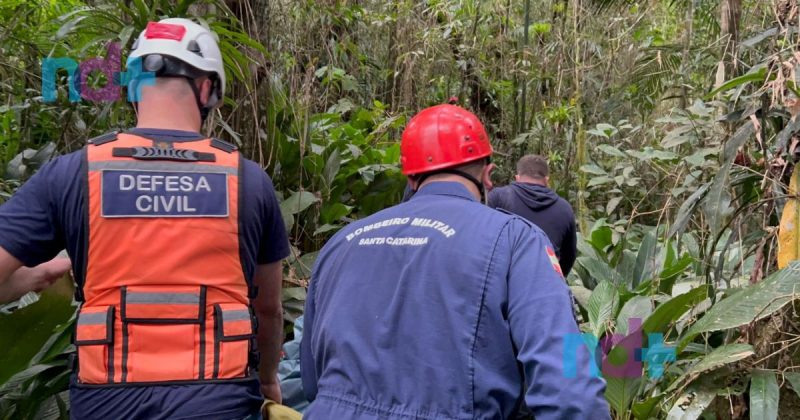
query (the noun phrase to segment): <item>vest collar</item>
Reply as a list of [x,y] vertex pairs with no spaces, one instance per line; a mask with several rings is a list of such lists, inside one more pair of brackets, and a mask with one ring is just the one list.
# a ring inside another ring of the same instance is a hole
[[176,142],[185,142],[201,140],[208,138],[197,132],[170,129],[148,128],[131,128],[127,133],[157,141]]

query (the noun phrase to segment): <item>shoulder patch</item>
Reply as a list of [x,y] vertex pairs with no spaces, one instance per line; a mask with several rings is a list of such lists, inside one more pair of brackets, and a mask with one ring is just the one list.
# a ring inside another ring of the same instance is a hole
[[550,246],[546,246],[546,252],[551,263],[555,271],[560,275],[563,280],[564,276],[564,275],[561,269],[559,260],[554,250]]
[[211,141],[210,146],[217,149],[221,150],[227,153],[231,153],[237,150],[237,146],[231,143],[222,140],[217,138],[212,138]]
[[88,140],[88,143],[97,146],[112,142],[116,140],[120,131],[111,131],[113,132],[106,133]]

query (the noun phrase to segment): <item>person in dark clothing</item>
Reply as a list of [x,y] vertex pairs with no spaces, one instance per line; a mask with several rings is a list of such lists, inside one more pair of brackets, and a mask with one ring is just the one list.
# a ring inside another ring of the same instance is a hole
[[518,160],[515,181],[510,185],[493,189],[488,196],[488,205],[493,208],[501,208],[516,214],[532,222],[545,232],[554,247],[562,273],[566,278],[575,262],[577,251],[576,225],[573,209],[567,201],[560,197],[552,190],[548,188],[549,178],[549,169],[546,159],[537,155],[527,155]]

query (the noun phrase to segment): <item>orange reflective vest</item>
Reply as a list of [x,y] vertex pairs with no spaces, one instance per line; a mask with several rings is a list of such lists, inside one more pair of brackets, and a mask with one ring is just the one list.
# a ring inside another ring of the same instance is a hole
[[87,146],[88,194],[88,248],[86,273],[81,290],[84,301],[78,316],[75,343],[78,349],[78,379],[80,383],[94,384],[197,381],[247,377],[253,335],[253,318],[249,306],[248,287],[240,257],[239,218],[240,155],[232,145],[213,139],[183,143],[158,143],[137,135],[112,133],[97,139]]

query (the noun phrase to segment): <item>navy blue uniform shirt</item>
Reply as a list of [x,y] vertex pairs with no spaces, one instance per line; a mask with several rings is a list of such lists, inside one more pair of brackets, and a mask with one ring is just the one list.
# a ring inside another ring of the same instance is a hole
[[[0,208],[0,246],[28,266],[34,266],[54,258],[60,250],[66,249],[71,258],[76,278],[82,279],[85,255],[87,204],[82,193],[84,188],[83,164],[85,149],[59,157],[45,165],[6,202]],[[239,382],[224,384],[142,386],[84,387],[73,382],[70,391],[71,415],[77,419],[155,419],[159,418],[180,419],[192,418],[213,419],[243,418],[257,411],[262,401],[256,378]],[[288,241],[271,180],[255,162],[243,159],[242,204],[245,208],[242,224],[242,236],[246,277],[252,278],[256,265],[277,262],[289,254]],[[188,142],[206,138],[198,133],[173,130],[149,129],[133,129],[132,133],[161,141]]]
[[462,184],[436,181],[423,187],[408,201],[346,226],[325,245],[317,259],[307,298],[301,356],[301,372],[304,390],[312,403],[303,415],[309,419],[500,419],[512,417],[522,404],[530,407],[538,420],[559,419],[610,418],[602,379],[590,376],[588,350],[578,351],[575,378],[564,374],[564,338],[578,333],[569,290],[545,252],[550,243],[542,231],[521,218],[497,211],[478,203]]

